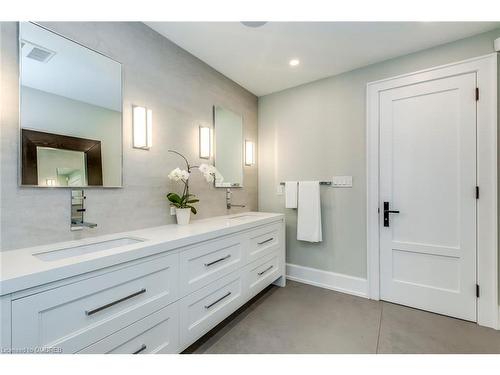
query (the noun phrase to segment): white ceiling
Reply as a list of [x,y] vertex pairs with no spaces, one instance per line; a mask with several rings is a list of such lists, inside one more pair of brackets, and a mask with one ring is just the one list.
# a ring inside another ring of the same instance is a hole
[[[460,39],[500,27],[500,22],[270,22],[259,28],[249,28],[238,22],[147,22],[146,24],[178,45],[191,53],[256,95],[260,96],[351,70],[381,61]],[[292,68],[287,64],[292,57],[300,60],[300,65]]]

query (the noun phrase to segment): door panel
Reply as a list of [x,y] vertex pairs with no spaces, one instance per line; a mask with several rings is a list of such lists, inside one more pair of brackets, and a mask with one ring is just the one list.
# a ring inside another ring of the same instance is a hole
[[400,214],[390,214],[389,227],[385,227],[381,216],[380,237],[381,298],[390,301],[469,320],[476,321],[476,300],[475,295],[476,273],[476,201],[474,196],[476,181],[476,104],[474,96],[476,81],[475,73],[449,77],[385,91],[380,94],[380,209],[386,201],[392,210],[399,210]]

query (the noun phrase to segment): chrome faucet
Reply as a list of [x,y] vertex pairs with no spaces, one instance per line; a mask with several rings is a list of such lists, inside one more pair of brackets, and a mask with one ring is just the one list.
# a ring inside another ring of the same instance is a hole
[[86,197],[83,190],[71,190],[71,224],[70,229],[73,231],[77,230],[81,230],[86,227],[89,228],[93,228],[97,227],[97,224],[84,221],[84,214],[86,210],[84,206],[84,201]]
[[231,200],[232,193],[229,187],[228,189],[227,187],[226,192],[226,206],[229,211],[232,207],[245,207],[245,205],[241,205],[233,204],[232,205]]
[[72,223],[82,227],[94,228],[98,226],[97,225],[96,223],[84,222],[81,222],[77,223]]

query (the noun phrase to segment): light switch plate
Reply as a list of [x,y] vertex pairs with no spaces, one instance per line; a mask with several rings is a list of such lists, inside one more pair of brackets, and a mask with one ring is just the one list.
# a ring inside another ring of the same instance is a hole
[[352,176],[334,176],[332,182],[332,187],[340,187],[345,188],[352,187]]
[[170,215],[172,216],[176,215],[176,208],[173,206],[171,206],[170,209]]

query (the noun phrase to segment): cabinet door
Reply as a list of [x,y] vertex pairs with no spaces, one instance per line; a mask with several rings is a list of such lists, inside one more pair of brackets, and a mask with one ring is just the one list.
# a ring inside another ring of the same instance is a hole
[[181,296],[184,296],[207,285],[211,282],[243,266],[243,248],[242,235],[237,235],[206,242],[185,250],[180,255],[180,286]]
[[50,347],[64,353],[73,353],[156,311],[177,299],[178,293],[178,253],[135,263],[133,265],[50,290],[12,301],[12,347],[17,348],[31,348]]
[[180,301],[180,321],[181,343],[183,349],[214,327],[239,307],[244,300],[244,296],[242,296],[243,284],[240,270],[218,280],[207,286],[187,296]]
[[248,234],[249,238],[248,261],[252,262],[280,248],[284,240],[281,234],[282,223],[276,223],[264,226],[251,231]]
[[177,353],[179,349],[179,319],[178,303],[174,303],[166,307],[95,343],[91,345],[79,352],[83,354],[144,354],[167,353]]
[[280,255],[278,251],[274,251],[273,253],[261,258],[245,267],[244,273],[245,287],[245,292],[249,298],[253,297],[278,278],[281,274],[280,259]]
[[11,295],[6,295],[1,297],[0,298],[0,354],[10,353],[11,345]]

